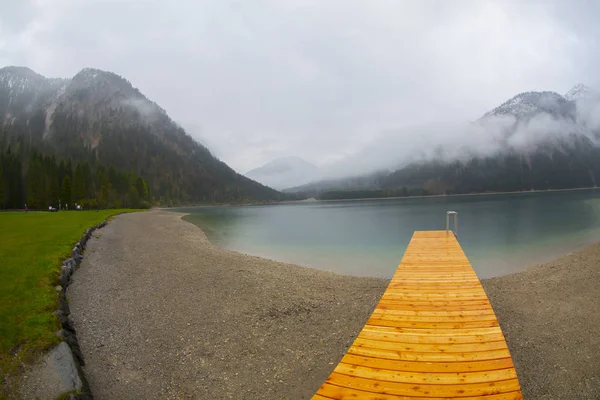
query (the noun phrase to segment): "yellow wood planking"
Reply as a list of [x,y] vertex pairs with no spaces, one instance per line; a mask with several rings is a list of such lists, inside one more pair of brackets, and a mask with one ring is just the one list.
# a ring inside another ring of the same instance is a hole
[[419,231],[414,234],[395,274],[373,313],[346,354],[314,396],[312,400],[337,399],[370,399],[374,400],[456,398],[466,400],[482,398],[492,400],[512,400],[523,399],[512,360],[503,335],[490,303],[477,277],[454,235],[445,231]]

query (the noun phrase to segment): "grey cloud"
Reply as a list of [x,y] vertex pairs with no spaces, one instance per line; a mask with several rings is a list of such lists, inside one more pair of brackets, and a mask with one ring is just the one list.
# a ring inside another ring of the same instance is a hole
[[154,104],[150,103],[143,99],[139,98],[129,98],[119,101],[120,105],[134,109],[138,111],[140,115],[144,118],[144,123],[151,123],[157,120],[162,112],[162,110]]
[[[245,171],[278,157],[296,155],[320,165],[332,164],[362,152],[366,153],[393,130],[398,147],[387,150],[401,162],[415,150],[444,142],[459,130],[460,121],[473,120],[518,92],[530,90],[555,90],[563,93],[578,81],[597,85],[598,57],[598,5],[589,2],[411,1],[191,1],[166,2],[156,0],[140,2],[80,1],[71,0],[5,2],[0,20],[0,63],[24,64],[47,76],[71,76],[86,66],[109,70],[124,76],[186,128],[211,147],[215,154],[240,171]],[[440,125],[448,129],[418,128],[416,133],[407,127]],[[476,140],[456,133],[453,141]]]
[[550,141],[564,145],[571,145],[574,139],[572,134],[585,136],[593,142],[598,143],[600,138],[600,97],[594,96],[577,101],[574,116],[558,116],[546,113],[539,113],[530,118],[518,119],[511,115],[489,116],[471,123],[450,123],[423,125],[399,131],[393,131],[373,141],[358,153],[321,171],[325,177],[340,177],[378,170],[399,168],[411,162],[435,160],[440,161],[467,161],[472,158],[491,156],[503,151],[517,151],[525,154]]

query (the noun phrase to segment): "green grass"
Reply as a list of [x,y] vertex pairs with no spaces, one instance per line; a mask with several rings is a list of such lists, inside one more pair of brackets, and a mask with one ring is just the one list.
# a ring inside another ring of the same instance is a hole
[[102,211],[62,212],[55,213],[39,212],[12,212],[0,213],[0,385],[5,377],[15,374],[20,363],[31,361],[39,354],[61,341],[53,334],[61,328],[54,312],[58,307],[58,299],[54,287],[58,282],[60,268],[62,261],[70,256],[73,246],[88,228],[98,224],[110,217],[127,210],[100,210]]

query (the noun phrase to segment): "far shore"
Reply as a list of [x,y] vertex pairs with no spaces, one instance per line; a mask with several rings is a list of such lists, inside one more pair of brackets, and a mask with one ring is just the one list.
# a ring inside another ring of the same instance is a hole
[[583,187],[579,188],[557,189],[534,190],[518,191],[496,192],[469,193],[459,194],[437,194],[433,195],[411,196],[381,197],[367,198],[345,199],[317,200],[314,201],[323,202],[355,201],[382,200],[395,200],[402,199],[425,198],[448,197],[484,196],[515,194],[545,193],[552,192],[565,192],[572,191],[595,190],[600,189],[597,187]]
[[600,187],[581,187],[579,188],[555,189],[529,190],[519,191],[495,192],[469,193],[459,194],[438,194],[414,196],[375,197],[371,198],[334,199],[320,200],[315,198],[311,198],[300,200],[293,200],[258,202],[222,203],[207,203],[188,205],[182,205],[170,207],[154,207],[155,210],[177,210],[182,208],[223,207],[250,206],[280,205],[285,204],[301,204],[321,202],[325,203],[330,202],[342,202],[361,201],[384,200],[414,199],[427,198],[452,197],[481,196],[487,196],[515,194],[553,193],[552,192],[588,191],[598,190]]
[[[181,220],[182,213],[154,211],[118,216],[90,244],[84,261],[68,294],[86,363],[85,368],[95,399],[246,398],[283,399],[308,399],[330,373],[367,319],[387,285],[387,280],[339,275],[221,249],[210,243],[200,228]],[[503,329],[526,399],[597,399],[600,365],[600,304],[600,247],[599,243],[522,272],[481,281]]]

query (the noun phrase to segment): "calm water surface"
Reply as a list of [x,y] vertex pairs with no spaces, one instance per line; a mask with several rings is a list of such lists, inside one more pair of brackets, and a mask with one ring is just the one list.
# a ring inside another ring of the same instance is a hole
[[503,275],[523,269],[600,240],[600,189],[564,192],[445,197],[360,201],[314,202],[261,206],[234,206],[182,208],[175,210],[190,213],[185,219],[201,227],[212,241],[219,246],[246,253],[342,273],[362,276],[391,277],[400,261],[413,232],[419,230],[445,229],[445,214],[447,210],[459,211],[459,241],[480,278]]

